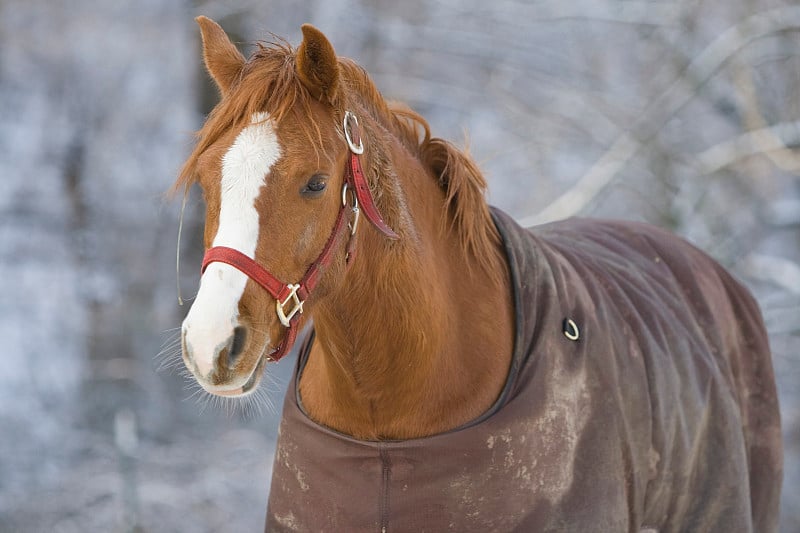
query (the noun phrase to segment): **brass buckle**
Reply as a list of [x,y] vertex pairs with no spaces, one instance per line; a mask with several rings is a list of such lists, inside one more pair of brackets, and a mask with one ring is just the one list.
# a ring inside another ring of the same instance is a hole
[[[298,313],[302,314],[304,301],[301,301],[297,293],[300,287],[300,284],[288,284],[287,286],[291,291],[284,301],[276,300],[276,312],[282,324],[286,327],[290,327],[292,318]],[[288,314],[284,312],[284,307],[292,300],[292,307]]]

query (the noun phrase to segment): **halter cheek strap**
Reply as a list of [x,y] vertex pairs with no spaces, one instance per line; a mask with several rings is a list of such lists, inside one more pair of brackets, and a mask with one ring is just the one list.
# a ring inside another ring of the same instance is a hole
[[[346,259],[348,263],[352,261],[355,251],[355,241],[354,237],[361,208],[366,218],[382,233],[392,240],[400,238],[384,221],[376,207],[363,172],[359,156],[363,153],[363,144],[357,119],[351,112],[346,111],[343,124],[345,136],[350,152],[345,171],[342,195],[342,206],[338,213],[333,229],[320,255],[310,266],[300,281],[295,284],[285,284],[251,258],[235,249],[222,246],[212,247],[207,250],[203,259],[201,272],[204,272],[210,263],[219,262],[230,265],[244,273],[269,293],[276,301],[276,314],[287,331],[276,351],[267,356],[269,360],[278,361],[288,353],[296,340],[300,316],[303,312],[303,305],[319,281],[322,271],[332,262],[334,250],[338,248],[339,242],[346,232],[348,207],[353,214],[354,219],[350,227]],[[352,191],[352,206],[347,203],[348,190]]]
[[367,219],[383,234],[393,240],[399,239],[398,235],[386,224],[376,207],[360,162],[360,156],[364,150],[358,121],[355,115],[347,111],[344,118],[343,126],[347,143],[350,150],[350,156],[345,173],[345,181],[354,188],[357,199],[357,205],[361,205]]

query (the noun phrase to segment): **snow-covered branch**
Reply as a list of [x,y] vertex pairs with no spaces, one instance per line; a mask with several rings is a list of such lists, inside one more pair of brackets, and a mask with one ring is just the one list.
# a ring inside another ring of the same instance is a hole
[[672,83],[657,99],[652,102],[629,132],[621,135],[611,146],[572,187],[557,198],[546,208],[538,214],[524,218],[520,222],[527,226],[555,220],[575,215],[588,205],[627,165],[648,141],[662,129],[665,124],[691,101],[696,94],[697,84],[705,84],[729,59],[750,42],[779,32],[800,29],[800,5],[777,9],[753,15],[722,33],[689,64],[685,72]]
[[800,146],[800,121],[794,121],[774,125],[764,128],[747,132],[736,137],[711,147],[696,155],[703,173],[708,174],[716,172],[741,160],[759,154],[767,154],[778,151],[787,151],[795,158],[794,165],[794,170],[800,170],[800,155],[791,153],[787,146]]

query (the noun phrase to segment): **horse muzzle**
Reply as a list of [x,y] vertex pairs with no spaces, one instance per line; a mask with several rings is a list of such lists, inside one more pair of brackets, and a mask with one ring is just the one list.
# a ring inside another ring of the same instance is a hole
[[[237,325],[230,328],[228,333],[216,336],[221,341],[214,341],[213,330],[194,328],[187,318],[182,329],[182,353],[184,363],[199,384],[208,392],[216,395],[230,397],[243,396],[253,392],[260,382],[265,364],[269,357],[269,349],[256,346],[256,341],[248,328],[242,325]],[[257,350],[257,355],[251,354]]]

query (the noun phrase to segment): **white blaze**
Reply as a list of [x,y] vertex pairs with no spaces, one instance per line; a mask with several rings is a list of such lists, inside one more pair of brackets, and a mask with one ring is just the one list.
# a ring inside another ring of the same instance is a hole
[[[279,159],[281,151],[277,136],[267,113],[255,113],[251,119],[251,123],[241,131],[222,159],[221,198],[218,229],[212,245],[233,248],[254,259],[259,234],[259,218],[255,202],[272,166]],[[247,276],[231,266],[223,263],[210,263],[202,276],[198,295],[183,324],[183,334],[200,374],[206,376],[212,371],[215,354],[227,343],[238,323],[238,305],[246,286]]]

